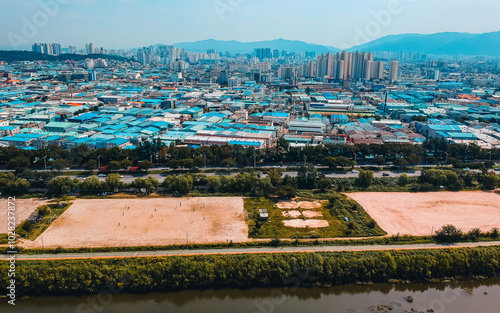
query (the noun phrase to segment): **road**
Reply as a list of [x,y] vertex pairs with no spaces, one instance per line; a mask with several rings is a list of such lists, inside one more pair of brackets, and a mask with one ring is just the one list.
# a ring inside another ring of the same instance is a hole
[[[126,183],[130,183],[137,178],[146,178],[149,176],[153,177],[157,179],[161,182],[169,175],[167,174],[150,174],[142,175],[122,175],[122,182]],[[359,173],[351,171],[344,172],[323,172],[326,177],[333,178],[357,178],[359,175]],[[374,171],[374,177],[399,177],[403,172],[383,171]],[[224,175],[228,175],[235,176],[239,173],[203,173],[207,176]],[[407,173],[409,177],[417,177],[421,175],[421,171],[415,171]],[[68,177],[72,178],[70,179],[78,178],[82,180],[90,176],[82,175],[72,175]],[[292,177],[297,177],[298,172],[283,172],[282,176],[288,175]],[[104,181],[106,177],[98,177],[100,181]],[[260,170],[261,177],[266,177],[267,175],[262,173]]]
[[[399,245],[376,245],[354,246],[322,246],[300,247],[281,247],[275,248],[271,247],[253,248],[238,248],[194,250],[149,251],[131,252],[113,252],[91,253],[75,253],[49,254],[17,255],[15,260],[43,260],[66,259],[86,259],[90,258],[94,259],[113,258],[155,257],[172,256],[208,255],[223,254],[248,254],[271,253],[324,252],[359,251],[376,251],[399,250],[429,249],[474,247],[485,246],[500,246],[500,241],[492,242],[477,242],[450,244],[421,244]],[[2,260],[8,259],[8,255],[2,255]]]

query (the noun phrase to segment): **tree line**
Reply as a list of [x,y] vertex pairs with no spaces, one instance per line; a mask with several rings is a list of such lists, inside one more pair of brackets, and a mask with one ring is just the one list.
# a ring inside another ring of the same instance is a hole
[[[423,282],[433,279],[456,277],[468,278],[476,276],[497,277],[500,273],[500,247],[481,247],[475,248],[353,252],[261,254],[156,257],[146,258],[66,260],[40,261],[19,261],[16,273],[17,292],[21,295],[72,295],[92,294],[108,290],[137,293],[159,291],[170,291],[192,289],[273,287],[305,287],[321,285],[326,286],[348,284],[360,282],[388,282],[396,280]],[[0,271],[7,274],[9,263],[4,261],[0,261]],[[0,280],[0,288],[6,288],[9,280],[5,274]]]
[[249,148],[231,145],[221,146],[203,146],[198,148],[177,146],[173,144],[167,146],[158,140],[144,143],[135,149],[103,148],[95,150],[82,145],[66,150],[59,146],[53,145],[35,150],[24,150],[13,147],[0,147],[0,165],[20,172],[27,168],[43,168],[47,166],[57,171],[67,167],[83,168],[89,170],[97,169],[98,165],[109,166],[111,170],[125,169],[133,165],[148,169],[155,164],[175,169],[180,167],[190,169],[208,166],[239,167],[252,166],[256,164],[303,163],[323,164],[330,167],[343,166],[347,167],[362,161],[369,164],[384,165],[389,163],[402,168],[423,163],[430,164],[451,164],[455,167],[465,167],[476,168],[493,166],[493,161],[500,161],[500,149],[486,150],[474,145],[450,145],[444,139],[436,138],[426,140],[423,145],[403,144],[388,144],[376,145],[356,144],[352,145],[338,144],[331,144],[301,147],[291,147],[288,141],[280,137],[275,146],[264,149]]
[[298,190],[317,190],[321,192],[336,191],[434,191],[444,189],[455,191],[466,189],[474,190],[481,189],[492,190],[500,185],[500,176],[492,172],[474,172],[461,169],[433,169],[423,170],[420,177],[409,177],[405,172],[398,178],[387,177],[375,178],[372,170],[360,170],[357,178],[327,178],[324,173],[318,171],[312,164],[300,166],[296,177],[282,174],[281,170],[273,169],[266,171],[266,177],[261,177],[261,173],[251,168],[246,168],[233,177],[229,175],[218,175],[210,176],[198,173],[190,173],[179,175],[169,175],[161,182],[154,177],[138,178],[128,184],[122,182],[120,174],[114,173],[108,174],[104,181],[100,181],[96,176],[89,177],[82,181],[65,176],[54,177],[50,172],[37,172],[25,171],[16,177],[14,173],[0,173],[0,192],[11,195],[23,195],[28,193],[31,188],[46,188],[47,196],[56,196],[77,193],[87,195],[93,195],[105,192],[133,191],[140,192],[153,192],[160,187],[170,194],[187,194],[195,190],[202,192],[217,194],[243,194],[249,196],[265,196],[276,195],[282,198],[294,198]]

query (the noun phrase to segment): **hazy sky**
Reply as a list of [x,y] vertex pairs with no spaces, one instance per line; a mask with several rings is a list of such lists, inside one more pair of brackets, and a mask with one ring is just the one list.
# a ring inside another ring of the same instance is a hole
[[[65,47],[71,44],[80,47],[89,42],[108,48],[133,48],[159,43],[169,44],[207,39],[257,41],[284,38],[344,48],[390,34],[413,33],[433,33],[446,31],[480,33],[500,30],[498,15],[500,11],[500,0],[331,0],[104,0],[0,0],[0,49],[9,46],[28,47],[35,42],[59,42]],[[43,9],[44,4],[50,8]]]

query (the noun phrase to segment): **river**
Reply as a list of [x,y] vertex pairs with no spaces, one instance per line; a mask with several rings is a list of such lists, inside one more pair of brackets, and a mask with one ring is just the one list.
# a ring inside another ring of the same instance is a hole
[[481,281],[471,281],[434,284],[409,284],[405,285],[377,284],[366,286],[351,285],[326,288],[291,288],[228,290],[187,291],[164,293],[136,294],[116,294],[104,293],[97,295],[78,297],[42,297],[23,300],[18,298],[15,308],[6,304],[7,299],[0,299],[0,312],[33,313],[68,313],[72,312],[99,313],[181,313],[215,312],[220,313],[245,312],[252,313],[345,312],[350,313],[375,312],[369,308],[380,304],[378,313],[390,308],[390,313],[407,312],[467,313],[500,313],[500,278]]

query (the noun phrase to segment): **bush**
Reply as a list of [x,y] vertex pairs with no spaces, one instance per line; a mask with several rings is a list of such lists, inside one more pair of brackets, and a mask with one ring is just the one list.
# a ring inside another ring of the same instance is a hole
[[479,228],[475,228],[471,230],[467,233],[467,235],[468,239],[474,241],[478,241],[481,235],[481,230]]
[[369,221],[367,225],[368,227],[372,229],[376,227],[377,223],[376,224],[375,219],[374,221],[373,219]]
[[446,225],[439,229],[436,233],[436,238],[438,241],[447,242],[456,242],[460,241],[463,237],[463,231],[455,226],[453,225]]
[[494,228],[489,232],[489,236],[494,239],[499,237],[500,229],[496,227]]

